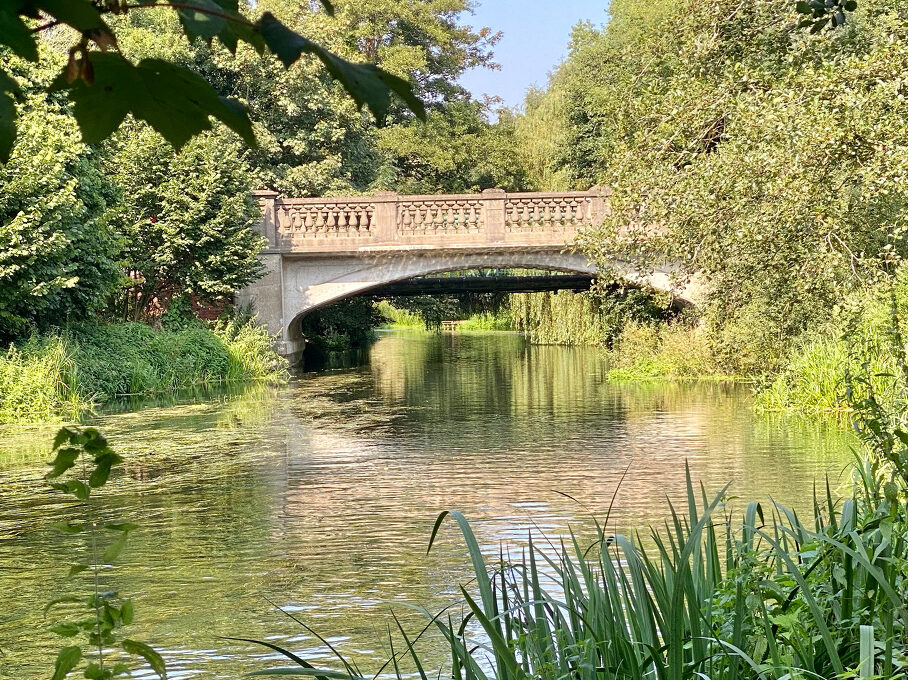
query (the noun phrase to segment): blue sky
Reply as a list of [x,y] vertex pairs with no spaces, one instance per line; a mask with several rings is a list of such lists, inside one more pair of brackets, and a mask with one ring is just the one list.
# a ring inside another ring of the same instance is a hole
[[604,23],[606,16],[607,0],[480,0],[475,15],[465,17],[463,21],[476,27],[488,26],[494,31],[503,31],[503,36],[495,50],[496,61],[501,65],[501,70],[474,69],[463,76],[460,82],[478,98],[484,94],[500,96],[508,106],[521,105],[527,89],[534,85],[545,86],[549,73],[566,55],[571,28],[580,20],[589,20],[598,26]]

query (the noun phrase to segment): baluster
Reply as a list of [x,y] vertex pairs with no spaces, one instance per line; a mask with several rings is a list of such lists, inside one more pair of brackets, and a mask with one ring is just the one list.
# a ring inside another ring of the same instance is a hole
[[339,210],[338,227],[339,231],[343,232],[347,232],[347,228],[348,224],[347,219],[347,208],[342,206]]
[[424,215],[423,211],[422,206],[416,204],[414,207],[415,212],[415,216],[414,220],[415,230],[422,230],[424,225]]
[[326,231],[335,231],[336,224],[336,220],[335,211],[332,209],[328,209],[327,213],[328,217],[326,225]]
[[553,227],[561,224],[562,216],[560,203],[556,202],[553,207],[552,224]]
[[457,223],[456,227],[464,231],[468,230],[469,226],[466,222],[466,209],[464,204],[460,203],[458,206]]
[[314,221],[311,210],[307,210],[305,213],[305,218],[304,223],[306,232],[311,232],[314,225]]
[[359,232],[359,223],[355,207],[351,207],[348,219],[348,224],[352,231],[358,234]]
[[448,207],[445,220],[445,225],[446,229],[455,230],[456,226],[455,218],[452,204],[448,204]]
[[443,207],[439,204],[434,211],[433,226],[436,232],[442,229],[444,224],[444,220]]
[[540,224],[541,214],[540,204],[534,201],[533,207],[532,220],[532,224],[535,228]]
[[404,206],[401,220],[402,224],[402,228],[407,231],[411,230],[413,226],[412,206],[408,205]]
[[475,203],[471,203],[469,207],[469,214],[468,218],[469,222],[469,228],[475,228],[478,232],[478,218],[477,211]]
[[524,203],[522,206],[521,217],[521,225],[530,225],[530,208],[528,204]]
[[370,231],[371,225],[371,215],[364,206],[360,211],[359,219],[360,231]]
[[317,209],[317,216],[315,222],[315,232],[323,231],[325,224],[324,213],[322,209]]

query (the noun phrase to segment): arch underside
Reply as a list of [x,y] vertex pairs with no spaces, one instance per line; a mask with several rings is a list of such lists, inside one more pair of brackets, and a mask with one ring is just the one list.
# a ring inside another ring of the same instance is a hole
[[[299,338],[299,321],[308,313],[323,306],[400,281],[444,272],[474,269],[535,269],[596,275],[597,270],[583,254],[549,250],[532,250],[493,252],[467,252],[435,251],[323,257],[301,257],[285,256],[283,264],[283,279],[284,339]],[[632,285],[647,286],[657,290],[673,291],[670,271],[657,271],[643,275],[625,263],[614,261],[609,267]]]

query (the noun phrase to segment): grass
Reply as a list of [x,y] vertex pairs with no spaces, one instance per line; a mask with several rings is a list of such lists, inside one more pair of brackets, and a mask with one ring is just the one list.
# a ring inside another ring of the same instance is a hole
[[[399,330],[407,330],[423,332],[429,332],[425,322],[419,314],[408,310],[395,307],[387,301],[383,300],[376,303],[377,309],[386,321],[384,328]],[[481,331],[513,331],[515,327],[509,312],[504,312],[497,314],[485,312],[472,315],[461,321],[457,326],[457,330],[470,332]]]
[[420,315],[411,311],[395,307],[385,300],[381,300],[376,305],[378,310],[386,321],[384,328],[399,330],[411,330],[424,332],[428,332],[424,321]]
[[459,323],[457,327],[458,331],[476,332],[477,331],[512,331],[516,329],[509,313],[496,314],[488,312],[483,313],[474,314]]
[[282,379],[286,372],[286,363],[273,352],[267,332],[251,323],[222,322],[212,328],[200,325],[173,331],[155,331],[145,324],[131,323],[105,325],[83,324],[70,326],[53,335],[32,338],[7,350],[6,356],[0,356],[0,423],[62,421],[73,421],[97,404],[127,395],[160,393],[189,387],[237,381]]

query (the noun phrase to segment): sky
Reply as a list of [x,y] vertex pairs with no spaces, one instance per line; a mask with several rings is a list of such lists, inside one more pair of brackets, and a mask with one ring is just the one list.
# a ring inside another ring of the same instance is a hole
[[464,16],[464,22],[477,28],[487,26],[494,31],[503,31],[503,37],[495,48],[495,61],[501,65],[501,70],[476,69],[466,72],[460,82],[478,98],[484,94],[500,96],[508,106],[522,105],[525,92],[532,86],[545,87],[550,71],[566,57],[571,28],[581,20],[591,20],[596,27],[602,25],[606,18],[607,0],[480,0],[474,16]]

